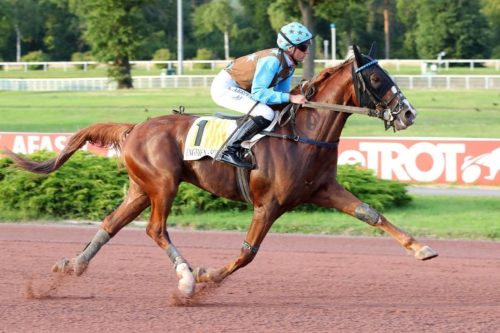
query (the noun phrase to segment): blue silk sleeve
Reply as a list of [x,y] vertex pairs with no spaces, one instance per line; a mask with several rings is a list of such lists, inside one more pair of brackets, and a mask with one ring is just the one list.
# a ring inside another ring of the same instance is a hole
[[269,56],[258,59],[256,69],[252,84],[251,94],[253,99],[262,103],[269,105],[286,103],[289,102],[289,92],[291,81],[291,77],[283,81],[277,83],[274,89],[270,88],[269,87],[274,77],[281,69],[280,61],[275,56]]

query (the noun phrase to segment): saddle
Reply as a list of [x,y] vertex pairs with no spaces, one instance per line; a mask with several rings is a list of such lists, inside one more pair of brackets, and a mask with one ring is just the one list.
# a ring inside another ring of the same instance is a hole
[[[239,116],[217,113],[213,116],[204,116],[196,119],[188,131],[186,138],[184,150],[184,160],[198,160],[205,157],[215,158],[221,148],[244,119],[246,116]],[[259,133],[250,139],[242,143],[243,148],[249,149],[266,134]],[[277,115],[271,125],[265,129],[266,132],[272,130],[277,122]]]

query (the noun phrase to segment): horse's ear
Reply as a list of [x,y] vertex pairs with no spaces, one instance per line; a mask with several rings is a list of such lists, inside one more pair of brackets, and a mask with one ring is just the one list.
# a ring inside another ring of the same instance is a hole
[[372,46],[371,44],[370,50],[368,54],[369,57],[373,59],[377,58],[376,57],[376,53],[377,49],[376,42],[372,42]]
[[352,47],[356,62],[358,66],[359,67],[363,65],[363,58],[359,49],[357,45],[353,44],[353,46]]

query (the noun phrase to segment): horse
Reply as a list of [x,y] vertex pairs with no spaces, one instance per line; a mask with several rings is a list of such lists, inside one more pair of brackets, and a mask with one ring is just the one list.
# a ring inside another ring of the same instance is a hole
[[[187,182],[215,195],[237,201],[246,201],[237,185],[237,168],[208,158],[192,161],[183,160],[183,153],[187,132],[197,116],[185,114],[170,114],[149,119],[139,124],[121,123],[96,123],[75,133],[57,157],[51,160],[36,162],[7,151],[17,167],[34,173],[47,174],[58,169],[81,147],[88,142],[103,146],[116,146],[121,152],[121,158],[129,176],[128,192],[123,202],[103,220],[96,234],[79,255],[70,260],[63,258],[56,263],[51,270],[78,276],[85,272],[91,260],[109,240],[150,206],[152,211],[145,231],[171,260],[178,279],[178,289],[187,297],[194,296],[197,283],[219,283],[232,274],[252,262],[274,221],[286,212],[302,204],[312,204],[341,211],[387,233],[419,260],[429,260],[439,254],[428,246],[421,244],[406,232],[398,228],[379,212],[357,198],[336,181],[339,137],[350,114],[321,108],[308,108],[298,105],[291,121],[273,131],[271,136],[265,136],[252,147],[256,168],[248,173],[248,191],[253,209],[253,216],[238,256],[234,260],[219,268],[196,267],[192,268],[173,243],[168,233],[167,220],[180,183]],[[380,67],[371,49],[368,55],[363,55],[354,44],[354,55],[337,66],[326,68],[305,84],[311,102],[332,105],[373,108],[386,125],[401,130],[413,125],[417,112],[385,70]],[[297,92],[304,88],[299,85],[292,90]]]

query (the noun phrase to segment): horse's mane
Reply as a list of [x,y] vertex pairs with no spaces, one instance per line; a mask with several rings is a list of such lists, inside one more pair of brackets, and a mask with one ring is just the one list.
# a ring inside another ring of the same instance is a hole
[[[308,87],[309,86],[316,86],[322,82],[328,79],[332,76],[339,71],[344,68],[344,66],[351,63],[354,59],[355,58],[349,58],[340,64],[336,66],[326,68],[323,70],[318,74],[307,82]],[[300,92],[300,88],[301,84],[297,84],[291,91],[291,92],[296,93]]]

